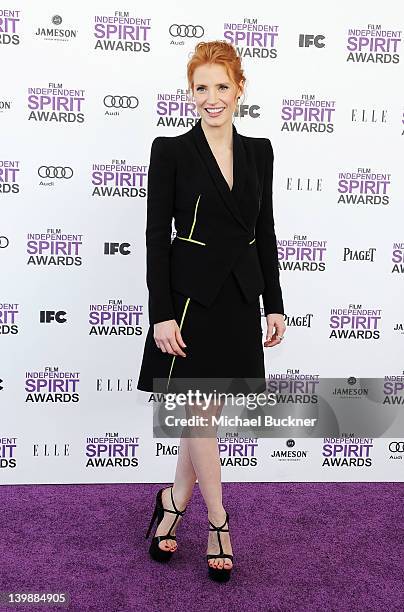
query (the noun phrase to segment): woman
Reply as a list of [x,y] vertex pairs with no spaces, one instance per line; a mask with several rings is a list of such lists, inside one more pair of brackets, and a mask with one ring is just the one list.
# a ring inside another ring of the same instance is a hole
[[[232,45],[221,41],[198,43],[187,67],[188,82],[200,117],[192,129],[175,137],[158,137],[153,141],[149,169],[146,237],[150,327],[147,334],[137,389],[155,392],[157,378],[168,391],[174,380],[200,379],[207,389],[212,379],[256,379],[265,383],[265,373],[259,296],[262,296],[267,325],[265,348],[279,344],[285,331],[284,315],[272,206],[272,182],[273,152],[269,139],[241,136],[231,121],[246,81],[240,59]],[[159,491],[147,538],[157,517],[157,528],[149,550],[152,557],[160,561],[167,561],[177,549],[175,531],[189,501],[197,478],[208,511],[209,533],[207,552],[209,577],[219,581],[229,580],[233,559],[229,530],[229,517],[223,506],[219,454],[216,436],[199,437],[182,433],[174,485]],[[221,409],[221,403],[208,405],[209,415]],[[171,243],[173,216],[177,235]]]

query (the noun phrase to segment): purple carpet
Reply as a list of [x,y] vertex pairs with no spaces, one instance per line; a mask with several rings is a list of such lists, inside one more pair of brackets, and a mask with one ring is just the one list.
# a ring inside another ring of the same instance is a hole
[[198,485],[178,532],[179,550],[169,564],[162,565],[149,560],[145,535],[159,485],[120,484],[106,485],[25,485],[0,487],[1,563],[0,591],[67,591],[71,598],[70,606],[3,606],[1,610],[40,610],[176,612],[248,610],[252,612],[400,611],[404,610],[402,586],[403,528],[403,485],[399,483],[225,483],[224,488],[224,503],[229,513],[235,564],[231,581],[225,585],[208,581],[205,556],[208,528],[206,513]]

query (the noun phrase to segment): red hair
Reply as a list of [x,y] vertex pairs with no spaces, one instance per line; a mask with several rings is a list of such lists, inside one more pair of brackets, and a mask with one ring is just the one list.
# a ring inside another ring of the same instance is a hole
[[187,64],[187,78],[189,87],[193,92],[194,80],[194,73],[196,68],[203,65],[216,63],[223,65],[230,79],[237,87],[241,84],[243,88],[246,80],[243,69],[241,65],[241,60],[234,46],[224,41],[216,40],[215,41],[203,42],[202,41],[196,44],[193,54]]

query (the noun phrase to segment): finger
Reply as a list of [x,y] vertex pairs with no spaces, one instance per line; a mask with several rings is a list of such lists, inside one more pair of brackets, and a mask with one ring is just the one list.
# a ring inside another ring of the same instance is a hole
[[165,339],[161,341],[164,346],[165,350],[164,352],[166,352],[170,354],[174,354],[173,350],[170,343],[168,339]]
[[276,345],[280,343],[282,341],[276,337],[278,333],[275,325],[275,329],[273,332],[273,326],[268,326],[266,338],[264,345],[266,347],[271,347]]
[[182,347],[186,347],[187,346],[183,340],[180,329],[178,327],[175,332],[176,337],[177,341]]
[[181,357],[186,357],[186,353],[183,351],[178,343],[180,342],[185,348],[186,346],[182,339],[179,329],[175,331],[175,336],[174,341],[170,343],[177,352],[177,354],[183,356]]
[[156,343],[159,349],[164,353],[168,352],[167,351],[165,346],[163,340],[160,339],[156,341]]
[[175,337],[169,340],[171,346],[174,353],[175,354],[181,356],[186,357],[186,355],[182,350],[178,344],[176,338],[175,340]]
[[284,323],[280,324],[278,321],[274,321],[273,325],[268,324],[267,331],[266,341],[271,341],[271,340],[276,338],[278,340],[277,336],[283,336],[284,332],[286,331],[286,327]]

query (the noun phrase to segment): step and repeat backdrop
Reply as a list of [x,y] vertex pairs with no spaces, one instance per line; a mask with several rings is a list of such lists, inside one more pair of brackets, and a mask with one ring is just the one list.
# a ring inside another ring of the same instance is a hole
[[[148,165],[152,139],[159,135],[174,136],[190,129],[198,118],[187,88],[186,65],[197,41],[223,39],[236,45],[248,80],[234,122],[240,134],[270,138],[274,149],[274,210],[287,328],[283,344],[264,350],[268,380],[279,380],[296,406],[314,391],[313,382],[321,378],[338,379],[335,393],[345,397],[345,410],[353,410],[364,379],[381,381],[383,393],[368,401],[374,417],[403,404],[404,344],[403,279],[404,275],[403,150],[404,133],[403,46],[404,11],[398,2],[342,2],[330,8],[316,1],[271,4],[236,1],[227,6],[152,2],[126,3],[89,0],[85,3],[0,2],[0,483],[170,482],[173,478],[179,439],[153,436],[153,396],[135,389],[148,325],[145,259],[145,233]],[[330,436],[264,438],[244,435],[233,427],[221,435],[219,442],[224,481],[403,481],[404,432],[380,427],[373,437],[358,437],[359,427]]]

